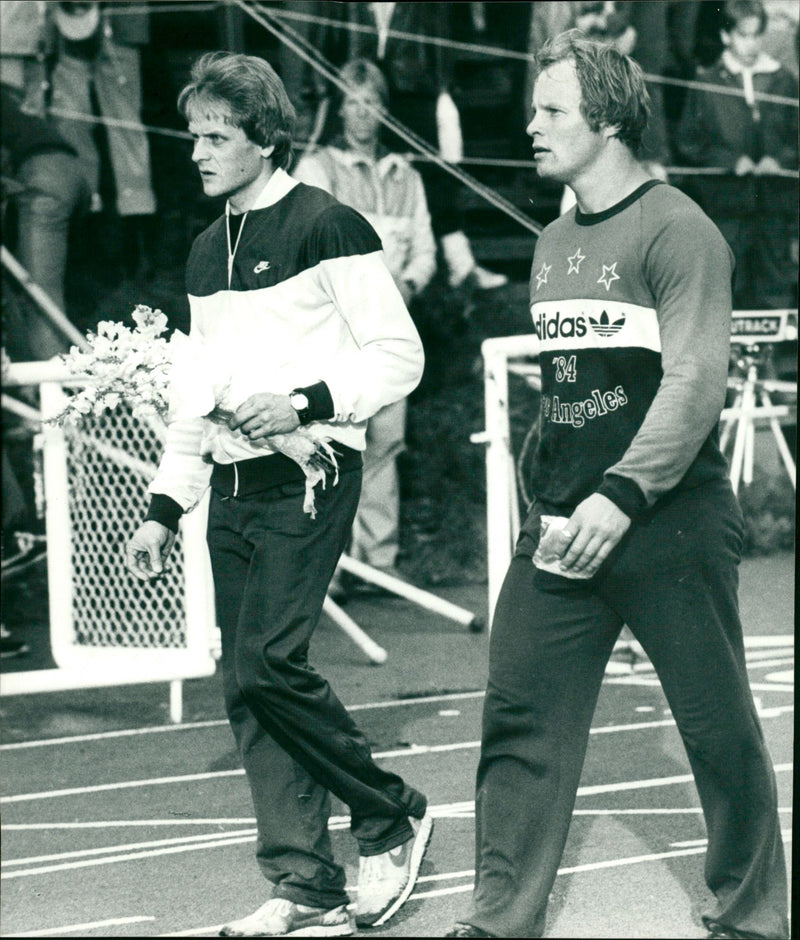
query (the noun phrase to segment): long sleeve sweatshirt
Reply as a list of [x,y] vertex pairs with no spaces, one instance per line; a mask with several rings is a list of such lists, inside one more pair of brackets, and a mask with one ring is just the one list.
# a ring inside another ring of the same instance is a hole
[[532,317],[541,342],[542,395],[541,432],[532,481],[535,497],[556,512],[570,514],[580,501],[598,490],[634,518],[676,488],[688,488],[725,475],[728,469],[717,443],[717,423],[725,400],[730,349],[732,255],[720,232],[694,202],[671,186],[650,180],[610,210],[589,216],[574,208],[547,227],[536,245],[530,287]]

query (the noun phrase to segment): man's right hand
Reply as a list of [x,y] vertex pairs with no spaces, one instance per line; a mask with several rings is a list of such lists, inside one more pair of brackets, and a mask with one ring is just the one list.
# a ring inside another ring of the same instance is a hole
[[163,572],[166,560],[175,542],[176,534],[160,523],[153,520],[143,522],[127,544],[125,560],[127,568],[140,580],[150,580],[160,576]]

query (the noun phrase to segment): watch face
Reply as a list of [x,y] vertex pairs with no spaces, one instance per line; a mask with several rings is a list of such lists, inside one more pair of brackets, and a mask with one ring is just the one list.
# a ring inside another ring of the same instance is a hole
[[306,395],[299,393],[295,393],[289,398],[293,408],[298,411],[303,411],[309,407],[309,402]]

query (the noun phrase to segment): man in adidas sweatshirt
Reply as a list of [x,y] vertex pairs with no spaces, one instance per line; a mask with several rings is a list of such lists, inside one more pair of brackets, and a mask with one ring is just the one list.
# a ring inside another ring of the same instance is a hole
[[[357,925],[377,926],[394,914],[410,894],[432,829],[425,796],[373,762],[368,743],[326,681],[308,662],[309,644],[321,612],[326,589],[349,534],[359,497],[366,422],[377,410],[407,395],[419,381],[424,360],[419,337],[384,261],[379,237],[363,217],[322,190],[294,181],[284,170],[291,156],[294,110],[279,78],[265,61],[252,56],[211,53],[199,59],[178,101],[195,141],[193,155],[206,195],[227,197],[226,212],[195,240],[186,269],[193,333],[213,354],[216,367],[228,377],[223,407],[236,412],[224,427],[203,418],[175,419],[170,425],[146,520],[128,543],[127,566],[141,580],[158,575],[173,544],[180,514],[193,508],[211,485],[208,537],[222,647],[222,669],[226,706],[253,798],[258,827],[257,860],[267,881],[266,900],[254,913],[223,928],[224,936],[352,935],[344,868],[334,860],[328,829],[331,792],[348,805],[360,855]],[[338,471],[315,489],[315,516],[304,511],[305,477],[300,465],[270,444],[273,437],[302,427],[337,451]]]
[[447,936],[542,937],[548,900],[565,846],[598,693],[617,636],[625,623],[645,649],[658,675],[692,767],[708,831],[705,877],[714,899],[702,919],[710,937],[788,937],[786,873],[773,769],[749,686],[736,588],[744,524],[717,441],[717,423],[725,398],[730,344],[731,256],[722,235],[693,201],[671,186],[649,178],[635,158],[648,117],[648,99],[640,67],[616,51],[570,30],[542,48],[533,95],[533,117],[528,128],[538,172],[573,188],[578,204],[545,229],[536,246],[530,281],[531,310],[540,345],[542,380],[541,433],[532,479],[533,501],[498,599],[494,616],[476,793],[476,882],[471,909]]

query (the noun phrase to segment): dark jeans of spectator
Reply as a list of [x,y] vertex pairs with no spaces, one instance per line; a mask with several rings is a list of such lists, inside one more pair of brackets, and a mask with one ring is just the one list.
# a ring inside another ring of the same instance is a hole
[[[452,232],[463,230],[464,224],[460,185],[456,178],[433,162],[423,158],[413,164],[422,176],[434,234],[438,239]],[[437,98],[415,94],[393,92],[390,96],[389,111],[393,117],[423,139],[438,153],[438,130],[436,118]],[[390,131],[384,130],[386,145],[393,151],[404,153],[414,152],[410,144]]]
[[[80,171],[77,158],[65,152],[49,151],[32,155],[19,167],[18,180],[26,188],[17,198],[17,256],[35,283],[40,286],[60,309],[64,311],[64,290],[70,223],[73,218],[88,207],[89,197],[88,187]],[[48,359],[68,348],[68,343],[43,314],[38,312],[28,325],[27,342],[35,359]]]
[[792,220],[790,214],[783,212],[770,211],[731,217],[719,217],[714,220],[733,251],[736,261],[734,274],[733,301],[734,309],[778,309],[795,307],[797,303],[797,266],[791,256]]

